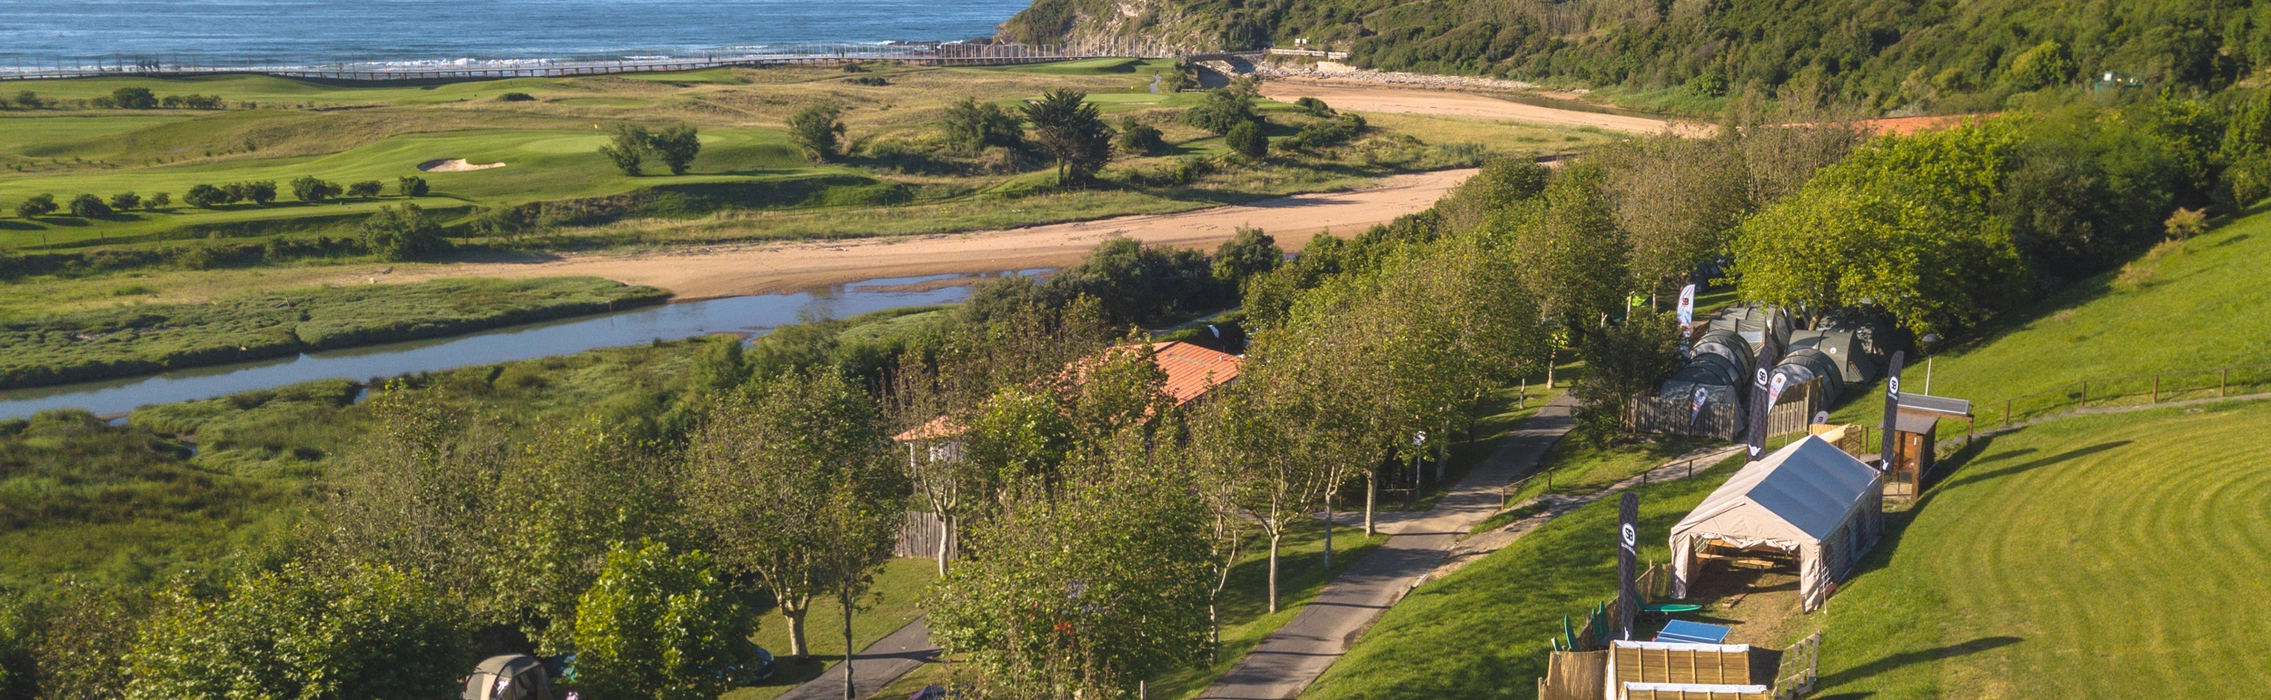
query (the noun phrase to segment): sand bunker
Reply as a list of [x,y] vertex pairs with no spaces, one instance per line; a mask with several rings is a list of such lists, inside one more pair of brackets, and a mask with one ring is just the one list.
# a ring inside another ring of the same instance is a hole
[[505,162],[498,162],[486,164],[471,164],[466,159],[455,159],[433,160],[422,163],[418,166],[419,170],[425,172],[461,172],[474,171],[504,167]]

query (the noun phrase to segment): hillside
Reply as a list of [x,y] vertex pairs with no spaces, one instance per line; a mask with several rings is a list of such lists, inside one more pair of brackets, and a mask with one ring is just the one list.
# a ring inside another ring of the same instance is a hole
[[1408,3],[1379,0],[1039,0],[1004,25],[1003,36],[1031,43],[1136,38],[1194,49],[1247,49],[1308,39],[1308,47],[1350,51],[1352,64],[1376,69],[1501,76],[1569,86],[1688,90],[1703,98],[1731,93],[1839,97],[1876,109],[1968,110],[1998,105],[2005,94],[2054,84],[2079,83],[2113,70],[2142,81],[2143,86],[2220,89],[2271,60],[2271,43],[2261,10],[2225,9],[2206,2],[2150,2],[1983,0],[1740,2],[1593,0],[1434,0]]

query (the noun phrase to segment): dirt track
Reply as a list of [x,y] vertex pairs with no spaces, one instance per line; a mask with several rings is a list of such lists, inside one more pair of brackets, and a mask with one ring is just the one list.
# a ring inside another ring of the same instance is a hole
[[1676,128],[1672,122],[1650,118],[1559,109],[1519,103],[1476,94],[1449,91],[1328,84],[1288,80],[1265,81],[1260,88],[1264,97],[1289,103],[1303,97],[1314,97],[1337,109],[1370,112],[1472,116],[1559,126],[1590,126],[1624,132],[1650,134]]
[[1237,226],[1261,227],[1283,247],[1296,250],[1323,229],[1347,236],[1402,215],[1422,211],[1475,171],[1466,169],[1394,176],[1366,189],[1347,192],[1299,195],[1244,205],[1225,206],[1176,214],[1137,216],[985,232],[842,241],[779,243],[629,255],[581,255],[530,263],[472,263],[402,269],[386,278],[390,282],[450,277],[521,277],[590,275],[669,289],[682,300],[792,291],[867,279],[1068,266],[1100,242],[1116,234],[1155,244],[1209,248],[1232,235]]

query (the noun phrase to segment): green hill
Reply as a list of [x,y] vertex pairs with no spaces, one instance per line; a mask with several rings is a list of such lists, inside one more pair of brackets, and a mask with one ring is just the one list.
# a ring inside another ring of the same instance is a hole
[[[1930,394],[1972,399],[1982,427],[2001,422],[2004,400],[2023,396],[2011,408],[2019,419],[2072,408],[2079,395],[2081,381],[2267,362],[2271,357],[2271,321],[2258,311],[2271,306],[2271,288],[2262,283],[2261,261],[2271,260],[2271,213],[2245,217],[2182,243],[2165,243],[2119,270],[2078,282],[2036,305],[2023,321],[1978,342],[1940,352],[1930,363]],[[2151,379],[2134,378],[2117,382],[2092,382],[2091,404],[2149,402]],[[2162,400],[2213,396],[2223,375],[2207,372],[2163,379]],[[1838,422],[1874,423],[1882,411],[1882,392],[1866,391],[1836,413]],[[2271,367],[2231,373],[2232,393],[2263,391],[2271,373]],[[1913,357],[1904,375],[1906,390],[1925,392],[1926,363]]]
[[2192,1],[2149,2],[1990,0],[1751,2],[1548,0],[1275,0],[1249,3],[1241,0],[1040,0],[1004,25],[1005,36],[1031,42],[1136,38],[1204,49],[1243,49],[1308,39],[1307,47],[1350,51],[1356,65],[1390,70],[1493,75],[1577,86],[1688,90],[1705,97],[1728,93],[1841,96],[1885,111],[1915,105],[1928,109],[1964,110],[1998,105],[2003,94],[2047,85],[2083,82],[2112,70],[2140,80],[2145,87],[2220,88],[2250,74],[2271,58],[2265,8]]

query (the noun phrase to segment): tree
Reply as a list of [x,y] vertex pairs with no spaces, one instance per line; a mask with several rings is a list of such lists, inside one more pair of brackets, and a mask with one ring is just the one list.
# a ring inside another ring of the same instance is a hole
[[339,185],[310,176],[303,176],[293,180],[290,185],[296,199],[308,203],[318,203],[341,194],[344,190]]
[[169,208],[172,202],[169,193],[159,191],[143,202],[144,209],[153,210]]
[[[858,588],[866,578],[859,573],[876,562],[877,540],[886,558],[903,511],[898,504],[905,478],[878,448],[881,437],[871,400],[827,366],[780,376],[753,398],[726,396],[709,410],[710,418],[689,438],[686,498],[689,520],[713,547],[723,568],[737,576],[755,576],[772,595],[789,626],[791,656],[808,654],[803,621],[813,596]],[[858,529],[872,524],[868,519],[886,512],[891,523],[883,534]]]
[[1205,91],[1201,104],[1184,110],[1179,118],[1184,124],[1226,136],[1238,124],[1251,124],[1259,122],[1263,119],[1256,109],[1253,95],[1244,91],[1228,88]]
[[221,189],[209,184],[198,184],[193,186],[184,194],[184,203],[200,208],[214,208],[227,202],[227,196]]
[[416,176],[404,176],[397,179],[397,195],[405,197],[419,197],[426,196],[429,192],[429,185],[424,178]]
[[123,192],[112,195],[108,200],[108,204],[111,209],[121,212],[130,211],[138,207],[141,203],[141,197],[132,192]]
[[1142,436],[1132,431],[1112,437],[1108,447],[1087,457],[1074,472],[1082,477],[1053,488],[1029,480],[1013,487],[1001,513],[971,530],[971,548],[982,553],[959,566],[935,588],[928,608],[934,639],[976,673],[966,680],[975,698],[1051,698],[1123,697],[1136,691],[1139,681],[1166,670],[1185,666],[1206,641],[1207,512],[1184,481],[1188,475],[1165,468],[1167,462],[1147,453]]
[[2066,46],[2056,41],[2045,41],[2015,56],[2009,64],[2004,76],[2006,82],[2021,90],[2035,90],[2063,84],[2070,80],[2076,70],[2072,56]]
[[261,698],[432,697],[454,693],[473,658],[466,621],[442,593],[402,572],[384,567],[356,566],[335,575],[321,575],[289,563],[279,571],[256,574],[232,585],[224,598],[210,602],[197,599],[185,587],[173,590],[163,611],[143,625],[128,661],[131,681],[124,696],[132,700],[193,697],[216,698]]
[[477,550],[475,578],[459,586],[470,607],[493,624],[512,624],[527,634],[545,654],[573,651],[579,596],[598,580],[611,552],[624,543],[680,534],[676,459],[663,455],[633,427],[602,413],[581,422],[542,430],[501,459],[479,523],[491,540]]
[[396,261],[429,260],[447,251],[450,247],[439,224],[414,204],[405,203],[399,206],[385,206],[365,220],[359,227],[364,248],[382,259]]
[[1627,404],[1634,397],[1653,390],[1680,368],[1679,329],[1673,315],[1638,309],[1625,320],[1587,336],[1578,351],[1588,370],[1573,384],[1570,391],[1580,404],[1573,413],[1578,423],[1577,437],[1596,445],[1605,445],[1624,435]]
[[1061,477],[1061,468],[1074,449],[1074,427],[1059,396],[1054,391],[1007,384],[978,406],[970,418],[964,441],[965,457],[978,468],[986,499],[998,500],[1009,485],[1029,480],[1041,483],[1056,483]]
[[649,150],[660,158],[673,175],[684,175],[701,150],[697,128],[691,125],[680,124],[666,128],[650,136],[647,143]]
[[1626,242],[1600,189],[1604,173],[1597,164],[1579,163],[1566,167],[1555,176],[1540,195],[1540,206],[1534,218],[1511,225],[1510,243],[1520,265],[1524,285],[1537,299],[1545,317],[1559,319],[1566,328],[1579,329],[1594,325],[1597,317],[1614,312],[1623,306],[1629,286]]
[[116,108],[141,110],[154,109],[159,106],[159,101],[149,89],[144,87],[121,87],[113,91],[110,96],[111,102]]
[[1212,274],[1217,281],[1243,292],[1246,281],[1260,275],[1268,273],[1284,263],[1284,253],[1275,243],[1273,238],[1258,228],[1241,226],[1236,229],[1233,237],[1220,245],[1212,257]]
[[1113,131],[1102,120],[1096,106],[1085,101],[1086,93],[1068,88],[1051,89],[1039,99],[1024,104],[1024,117],[1034,126],[1032,142],[1056,161],[1059,181],[1061,185],[1086,186],[1111,156]]
[[229,202],[250,201],[258,205],[267,205],[275,200],[278,191],[275,181],[252,181],[248,182],[231,183],[221,187]]
[[751,668],[756,661],[747,638],[754,632],[754,620],[720,578],[709,557],[698,551],[674,554],[666,544],[643,540],[636,548],[622,547],[611,553],[595,583],[581,597],[575,622],[576,669],[579,683],[597,700],[711,700],[743,679],[734,677],[737,671]]
[[41,615],[37,605],[18,591],[0,588],[0,697],[13,699],[34,697],[38,694],[36,640],[38,621]]
[[374,198],[380,196],[383,190],[383,182],[376,180],[366,180],[349,184],[346,189],[346,194],[359,198]]
[[616,123],[609,143],[600,147],[599,152],[607,157],[626,175],[635,177],[642,174],[644,158],[651,152],[652,135],[644,126],[627,123]]
[[1723,254],[1734,228],[1750,210],[1748,185],[1737,143],[1730,137],[1707,139],[1684,138],[1670,133],[1613,144],[1596,156],[1605,163],[1602,189],[1619,228],[1626,233],[1634,282],[1651,295],[1663,290],[1677,290],[1697,268]]
[[816,162],[827,162],[834,159],[839,153],[841,139],[847,130],[841,120],[842,108],[832,104],[816,104],[805,107],[791,117],[788,123],[791,138],[806,154],[808,158]]
[[1018,148],[1024,144],[1024,130],[1019,118],[999,104],[978,102],[975,98],[967,97],[947,106],[941,127],[949,144],[958,151],[974,153],[989,147]]
[[1265,371],[1257,383],[1252,375],[1256,358],[1252,355],[1239,383],[1217,390],[1193,422],[1193,449],[1201,460],[1212,460],[1206,471],[1220,473],[1238,470],[1244,477],[1232,481],[1219,503],[1261,528],[1268,541],[1267,608],[1272,614],[1278,611],[1280,545],[1290,527],[1310,520],[1325,491],[1333,485],[1334,471],[1330,466],[1301,454],[1287,430],[1293,407],[1289,402],[1271,400],[1271,394],[1288,390]]
[[99,196],[91,194],[82,194],[75,197],[69,202],[68,209],[72,216],[80,218],[96,218],[110,215],[112,210]]
[[1224,137],[1224,143],[1234,152],[1253,158],[1260,158],[1267,155],[1269,142],[1254,122],[1242,122],[1231,127]]
[[53,195],[42,193],[28,198],[14,207],[17,215],[27,219],[52,213],[58,209]]

